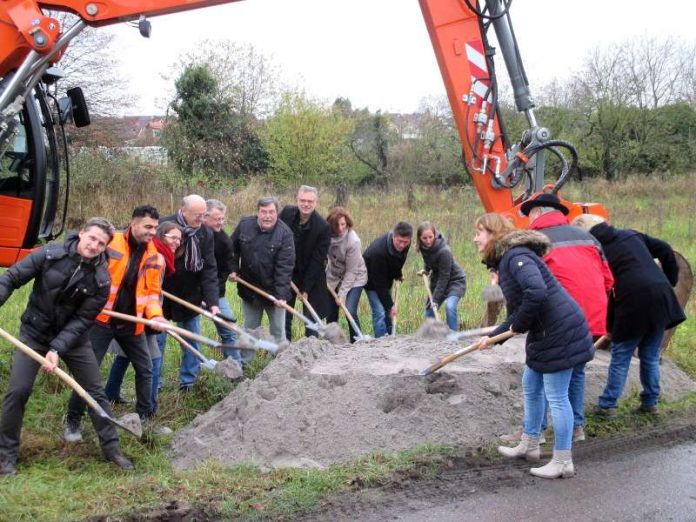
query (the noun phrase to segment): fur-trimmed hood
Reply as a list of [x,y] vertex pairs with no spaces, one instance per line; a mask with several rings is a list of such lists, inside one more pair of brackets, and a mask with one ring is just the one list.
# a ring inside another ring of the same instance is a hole
[[494,242],[491,249],[487,251],[484,261],[489,266],[497,266],[506,252],[515,247],[525,247],[531,250],[538,256],[542,257],[551,250],[551,243],[547,236],[542,233],[531,230],[514,230],[504,236],[500,239]]

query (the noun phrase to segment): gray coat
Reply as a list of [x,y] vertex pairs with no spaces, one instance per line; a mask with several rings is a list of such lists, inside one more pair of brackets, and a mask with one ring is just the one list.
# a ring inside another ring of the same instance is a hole
[[327,276],[327,282],[331,288],[335,289],[339,297],[343,299],[352,288],[363,287],[367,282],[367,269],[362,254],[361,241],[353,229],[349,229],[343,236],[332,236],[328,254],[328,262],[326,270]]
[[457,264],[449,247],[446,243],[442,235],[439,234],[432,246],[428,248],[421,246],[420,251],[423,257],[426,272],[430,273],[430,285],[433,296],[433,300],[436,305],[440,305],[447,297],[452,296],[463,297],[466,291],[466,275],[462,268]]

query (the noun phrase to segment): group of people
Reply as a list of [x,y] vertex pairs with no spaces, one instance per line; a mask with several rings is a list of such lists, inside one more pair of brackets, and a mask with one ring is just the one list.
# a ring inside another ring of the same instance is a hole
[[531,230],[515,230],[506,218],[498,214],[486,214],[477,220],[474,240],[487,266],[495,272],[507,304],[508,318],[478,345],[482,349],[490,347],[490,338],[509,330],[515,334],[526,333],[526,363],[523,375],[524,417],[521,431],[506,437],[508,441],[519,443],[513,447],[501,446],[497,449],[503,456],[538,461],[540,457],[539,444],[546,426],[547,408],[551,411],[554,433],[553,459],[545,465],[529,471],[543,479],[574,476],[571,452],[572,442],[583,440],[585,366],[594,356],[594,341],[604,336],[612,341],[611,356],[607,382],[595,411],[602,418],[613,418],[625,384],[633,351],[637,349],[640,360],[641,400],[639,413],[658,413],[660,348],[665,330],[685,321],[685,317],[672,288],[677,282],[678,268],[673,250],[666,242],[635,231],[614,228],[598,215],[580,215],[571,226],[566,217],[569,211],[554,194],[542,194],[520,206],[522,213],[530,218]]
[[[163,290],[209,312],[235,321],[225,292],[228,281],[237,281],[246,331],[259,327],[265,312],[275,341],[291,340],[292,316],[287,310],[299,296],[306,310],[333,322],[344,305],[359,327],[358,306],[363,289],[369,301],[375,338],[390,334],[398,310],[391,289],[400,279],[414,235],[413,227],[402,220],[363,250],[350,213],[342,207],[332,208],[325,220],[317,211],[318,189],[301,185],[295,203],[281,208],[276,197],[259,198],[255,215],[242,218],[229,236],[224,230],[227,208],[221,201],[189,194],[175,214],[161,218],[154,206],[136,206],[127,229],[118,232],[105,218],[90,218],[77,234],[68,235],[65,242],[39,248],[0,276],[0,307],[16,289],[34,279],[34,286],[21,322],[20,339],[46,358],[45,371],[52,372],[62,358],[80,385],[111,415],[111,403],[123,402],[119,389],[129,363],[135,370],[136,410],[142,421],[154,427],[169,320],[194,333],[200,333],[200,314],[163,296]],[[539,460],[538,446],[547,407],[551,410],[556,438],[553,462],[533,472],[543,476],[569,475],[571,439],[582,436],[585,363],[593,357],[592,339],[607,334],[607,306],[614,347],[607,388],[600,399],[600,410],[611,417],[624,384],[633,347],[640,347],[643,410],[653,412],[659,394],[658,353],[662,332],[684,319],[670,285],[676,277],[674,255],[668,244],[637,232],[618,230],[603,222],[581,221],[589,233],[567,223],[567,210],[554,195],[544,195],[523,205],[532,222],[532,231],[515,231],[504,217],[490,213],[477,220],[475,243],[499,281],[510,313],[497,331],[527,332],[527,364],[524,375],[525,416],[517,447],[500,449],[505,455]],[[423,314],[430,316],[443,307],[448,328],[459,329],[457,306],[466,291],[466,276],[437,228],[426,220],[416,230],[416,243],[431,287]],[[40,365],[17,350],[0,421],[0,474],[15,474],[23,412]],[[129,470],[134,466],[122,453],[113,425],[89,411],[106,460]],[[68,402],[64,437],[67,442],[82,441],[80,426],[86,405],[75,393]],[[181,392],[191,391],[201,367],[197,358],[183,349],[178,381]],[[254,352],[234,349],[235,332],[216,324],[226,355],[246,366]],[[99,367],[108,349],[117,352],[105,388],[101,384]],[[115,312],[149,320],[147,325],[113,317]],[[657,302],[648,307],[635,306],[637,296],[647,296]],[[651,260],[659,258],[664,274]],[[358,335],[351,326],[351,342]]]

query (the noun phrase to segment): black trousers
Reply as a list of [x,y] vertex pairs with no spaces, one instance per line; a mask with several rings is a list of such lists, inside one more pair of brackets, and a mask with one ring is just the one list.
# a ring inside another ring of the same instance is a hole
[[[136,405],[136,411],[142,419],[152,414],[151,394],[152,380],[152,363],[144,334],[139,335],[120,333],[111,327],[95,324],[90,331],[89,337],[94,355],[99,367],[112,340],[116,339],[125,354],[131,362],[135,371]],[[73,393],[68,404],[67,422],[74,426],[79,426],[87,404],[77,394]]]
[[[288,341],[292,341],[292,322],[295,316],[289,312],[286,312],[285,328],[286,334],[286,338]],[[319,333],[306,327],[305,324],[305,337],[317,337]],[[316,321],[309,311],[303,304],[302,308],[302,312],[307,318],[313,322]],[[294,308],[297,298],[296,294],[293,293],[291,297],[287,302],[287,304]],[[320,318],[324,319],[326,314],[323,314],[315,308]],[[314,306],[310,299],[310,305]]]
[[[24,353],[17,349],[14,354],[8,390],[4,398],[2,416],[0,423],[0,457],[12,462],[16,462],[19,454],[20,436],[25,406],[31,394],[40,365]],[[111,417],[112,412],[101,382],[99,367],[89,342],[86,340],[74,346],[61,357],[75,380],[90,394]],[[120,451],[117,432],[113,425],[90,409],[90,416],[99,440],[104,456],[108,457]],[[45,356],[49,347],[39,343],[20,328],[20,340],[40,354]]]

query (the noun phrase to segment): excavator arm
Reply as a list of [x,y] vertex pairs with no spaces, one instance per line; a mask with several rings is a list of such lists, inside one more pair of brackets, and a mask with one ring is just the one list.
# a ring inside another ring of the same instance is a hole
[[[534,105],[514,34],[509,13],[511,0],[486,0],[477,3],[473,0],[419,0],[441,72],[461,142],[465,166],[487,212],[505,213],[519,226],[526,226],[528,220],[518,211],[522,203],[540,192],[550,191],[560,196],[559,191],[577,168],[577,152],[571,143],[552,138],[549,130],[538,125],[534,113]],[[525,114],[529,127],[517,143],[513,143],[506,130],[498,102],[498,89],[494,58],[496,50],[489,42],[489,33],[495,34],[511,83],[517,110]],[[563,200],[570,209],[570,219],[582,213],[591,213],[607,216],[606,210],[599,204],[575,203]],[[559,160],[561,167],[556,179],[549,183],[545,178],[547,152],[554,154]]]

